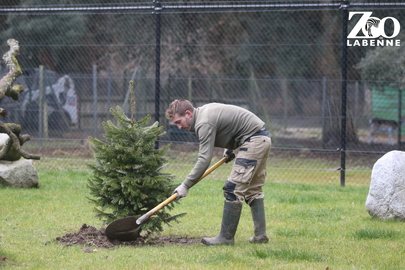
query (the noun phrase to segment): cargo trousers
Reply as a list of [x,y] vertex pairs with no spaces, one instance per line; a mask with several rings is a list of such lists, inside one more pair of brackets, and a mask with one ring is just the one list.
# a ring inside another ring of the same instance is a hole
[[227,201],[238,201],[242,202],[244,201],[249,204],[254,200],[264,198],[264,196],[262,188],[265,182],[266,174],[266,165],[271,146],[271,139],[266,130],[263,130],[266,132],[259,132],[259,136],[255,134],[246,140],[240,147],[236,155],[235,161],[232,170],[228,179],[224,186],[223,185],[224,196]]

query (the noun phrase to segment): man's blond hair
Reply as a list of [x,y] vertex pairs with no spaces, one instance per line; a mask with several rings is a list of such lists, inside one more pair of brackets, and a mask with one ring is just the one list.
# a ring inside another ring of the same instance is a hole
[[173,119],[174,115],[177,114],[180,116],[184,116],[186,111],[188,110],[191,112],[195,111],[194,110],[194,108],[191,102],[187,100],[180,100],[176,99],[171,103],[166,111],[166,118],[169,119]]

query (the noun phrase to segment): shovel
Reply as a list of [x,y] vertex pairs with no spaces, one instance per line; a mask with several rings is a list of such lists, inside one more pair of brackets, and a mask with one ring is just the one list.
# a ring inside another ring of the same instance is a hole
[[[134,216],[127,217],[115,220],[106,227],[105,233],[109,240],[113,240],[115,239],[121,241],[132,241],[137,239],[139,235],[141,227],[140,225],[147,221],[151,216],[176,199],[178,194],[174,193],[168,198],[142,216],[138,218],[138,219]],[[205,172],[198,181],[198,182],[208,175],[217,168],[228,160],[224,157],[208,169]]]

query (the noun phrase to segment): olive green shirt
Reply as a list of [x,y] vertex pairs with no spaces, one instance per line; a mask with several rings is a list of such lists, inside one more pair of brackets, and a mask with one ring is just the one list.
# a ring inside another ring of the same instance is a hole
[[233,105],[229,105],[217,103],[211,103],[194,109],[190,127],[190,131],[195,132],[199,140],[199,154],[198,159],[194,167],[183,183],[189,188],[196,184],[209,166],[212,158],[214,147],[219,147],[233,150],[241,146],[245,140],[255,133],[263,128],[265,124],[261,119],[251,112],[243,108]]

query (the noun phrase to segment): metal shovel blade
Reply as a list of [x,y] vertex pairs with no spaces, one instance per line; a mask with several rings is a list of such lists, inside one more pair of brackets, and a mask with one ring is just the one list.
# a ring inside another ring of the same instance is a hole
[[[177,198],[178,194],[174,193],[168,198],[142,216],[137,219],[135,216],[131,216],[115,220],[106,227],[105,233],[109,240],[131,241],[136,240],[139,236],[141,229],[141,225],[153,215],[167,205],[172,202]],[[221,165],[226,162],[227,158],[223,157],[222,159],[208,169],[206,171],[201,177],[198,181],[202,180],[205,177]]]
[[124,218],[118,219],[109,224],[106,229],[105,232],[106,235],[109,240],[130,241],[136,240],[139,236],[141,228],[141,226],[136,223],[137,219],[135,216],[130,216]]

